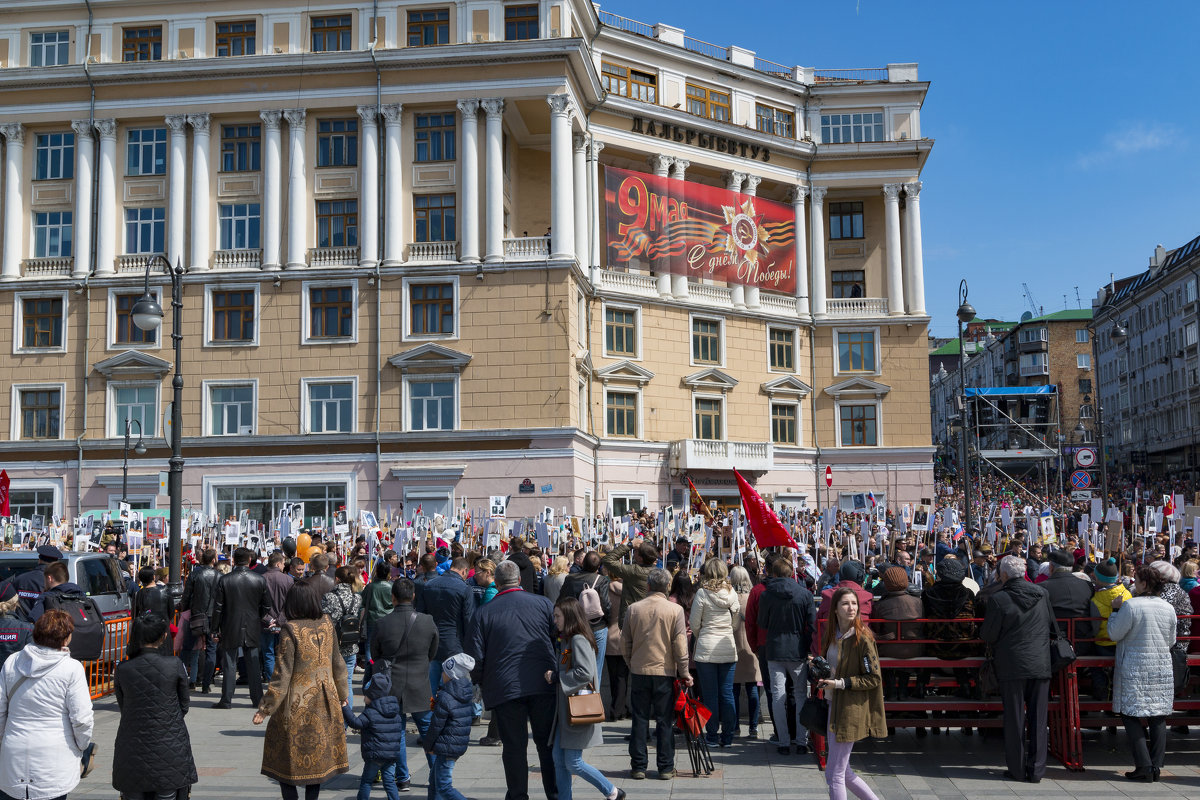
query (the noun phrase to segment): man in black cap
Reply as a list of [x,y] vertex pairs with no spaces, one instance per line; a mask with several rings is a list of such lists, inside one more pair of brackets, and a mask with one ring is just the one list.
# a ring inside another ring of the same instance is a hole
[[19,616],[29,622],[33,621],[32,611],[45,589],[44,570],[47,565],[58,562],[62,559],[62,554],[59,549],[51,545],[41,545],[37,550],[39,561],[38,567],[16,576],[11,580],[11,584],[20,598]]

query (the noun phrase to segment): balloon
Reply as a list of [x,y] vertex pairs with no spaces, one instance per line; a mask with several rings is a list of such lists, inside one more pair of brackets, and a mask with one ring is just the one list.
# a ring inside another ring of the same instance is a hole
[[290,559],[296,556],[298,548],[296,540],[290,536],[282,541],[281,546],[285,555]]
[[325,553],[325,549],[320,546],[312,546],[308,552],[308,558],[306,559],[306,563],[310,561],[316,555]]
[[312,543],[311,536],[307,533],[302,533],[297,537],[296,544],[297,550],[305,557],[303,554],[307,553]]

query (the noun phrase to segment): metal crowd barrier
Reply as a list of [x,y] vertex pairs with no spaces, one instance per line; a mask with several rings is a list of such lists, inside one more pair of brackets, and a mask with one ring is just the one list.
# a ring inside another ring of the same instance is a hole
[[99,660],[82,662],[88,682],[91,698],[95,700],[112,693],[114,689],[114,677],[116,665],[124,659],[132,622],[132,616],[124,616],[104,621],[106,630],[104,652]]

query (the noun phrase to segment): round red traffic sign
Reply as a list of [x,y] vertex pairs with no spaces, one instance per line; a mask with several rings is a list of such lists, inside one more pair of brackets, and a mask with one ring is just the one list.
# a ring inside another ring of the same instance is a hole
[[833,478],[833,472],[831,466],[827,466],[825,472],[825,480],[827,488],[832,486]]

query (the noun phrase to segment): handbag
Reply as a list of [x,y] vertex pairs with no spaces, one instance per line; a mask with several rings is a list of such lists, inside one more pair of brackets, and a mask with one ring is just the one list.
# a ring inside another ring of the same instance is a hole
[[1186,648],[1174,647],[1170,650],[1171,656],[1174,686],[1174,690],[1177,692],[1186,687],[1190,680],[1190,668],[1188,662],[1188,654]]
[[1058,672],[1073,663],[1076,659],[1076,654],[1070,641],[1063,637],[1053,637],[1050,642],[1050,664],[1052,672]]
[[990,647],[986,651],[984,660],[978,671],[977,678],[977,682],[980,690],[983,695],[998,695],[1000,690],[998,677],[992,651]]
[[799,723],[807,730],[821,732],[825,730],[828,723],[829,710],[828,702],[825,698],[814,695],[806,698],[798,714]]
[[589,682],[589,688],[578,693],[567,697],[568,705],[568,723],[573,726],[591,725],[605,722],[605,714],[601,695],[595,691]]

